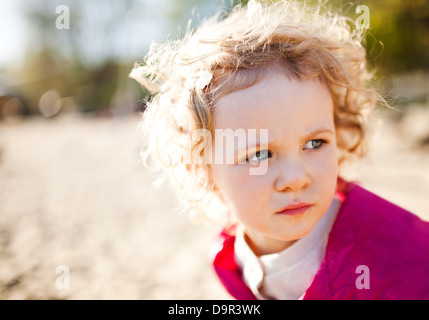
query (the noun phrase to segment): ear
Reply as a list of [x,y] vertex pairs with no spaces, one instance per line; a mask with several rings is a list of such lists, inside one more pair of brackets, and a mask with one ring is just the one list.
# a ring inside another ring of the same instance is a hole
[[214,183],[211,185],[211,189],[210,190],[214,192],[219,193],[219,188]]
[[211,165],[209,165],[207,166],[208,170],[208,176],[210,187],[210,191],[214,193],[220,200],[224,202],[224,199],[222,194],[218,186],[215,181],[214,176]]

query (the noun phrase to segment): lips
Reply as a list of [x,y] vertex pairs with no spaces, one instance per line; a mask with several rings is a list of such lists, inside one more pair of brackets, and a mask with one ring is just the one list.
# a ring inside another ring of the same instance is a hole
[[280,211],[276,212],[276,214],[287,215],[292,216],[304,214],[309,209],[312,207],[312,204],[305,203],[301,202],[302,203],[294,203],[287,206],[281,209]]

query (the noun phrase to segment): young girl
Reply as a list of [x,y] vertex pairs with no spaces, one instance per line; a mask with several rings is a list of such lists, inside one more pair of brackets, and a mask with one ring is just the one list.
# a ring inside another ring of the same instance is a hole
[[371,74],[367,71],[365,50],[362,45],[363,30],[355,27],[354,21],[328,12],[320,5],[289,1],[279,1],[267,4],[250,1],[247,6],[238,6],[226,16],[219,15],[207,21],[195,31],[188,31],[183,39],[152,46],[143,64],[136,66],[130,75],[153,92],[141,124],[146,136],[145,160],[151,160],[152,168],[163,170],[177,188],[183,210],[200,213],[211,219],[224,218],[225,227],[214,250],[214,268],[224,286],[237,299],[429,299],[429,223],[373,194],[354,183],[345,181],[339,176],[344,161],[364,154],[370,112],[376,103],[383,100],[371,86]]

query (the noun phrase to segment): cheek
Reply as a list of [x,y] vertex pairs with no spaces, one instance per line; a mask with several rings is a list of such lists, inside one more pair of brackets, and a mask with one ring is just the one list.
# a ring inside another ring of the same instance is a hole
[[325,157],[316,163],[313,164],[315,175],[315,179],[317,179],[320,193],[323,198],[330,199],[335,192],[338,176],[338,157],[337,150],[336,146],[332,146],[328,151]]
[[249,212],[260,209],[263,203],[264,195],[267,191],[267,183],[263,176],[255,176],[249,175],[248,166],[242,165],[231,166],[223,165],[213,165],[213,180],[223,198],[232,208],[239,215],[243,212]]
[[333,145],[330,149],[328,155],[325,160],[323,164],[323,168],[322,173],[323,171],[325,175],[330,177],[336,181],[338,173],[338,156],[337,147]]
[[311,158],[312,164],[313,169],[316,173],[329,176],[332,175],[336,176],[338,169],[338,149],[335,141],[330,144],[326,146],[325,150],[321,151],[320,158],[319,156]]

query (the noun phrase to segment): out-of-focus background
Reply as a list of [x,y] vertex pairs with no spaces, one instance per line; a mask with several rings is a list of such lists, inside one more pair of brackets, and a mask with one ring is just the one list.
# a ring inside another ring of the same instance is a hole
[[[16,0],[0,2],[0,299],[218,299],[229,298],[215,278],[209,262],[210,246],[219,230],[216,226],[191,224],[187,217],[175,214],[173,193],[167,188],[155,193],[151,186],[156,176],[139,164],[139,152],[142,142],[137,126],[147,92],[127,76],[136,60],[142,60],[152,41],[164,41],[169,33],[180,38],[189,18],[194,18],[194,24],[221,8],[232,7],[235,1],[161,0]],[[381,89],[397,110],[378,108],[379,121],[369,157],[359,165],[348,167],[343,175],[360,182],[366,187],[429,221],[429,72],[429,8],[427,1],[381,0],[355,3],[340,0],[329,2],[360,22],[357,5],[367,5],[370,19],[367,41],[370,64],[377,68],[377,79]]]

